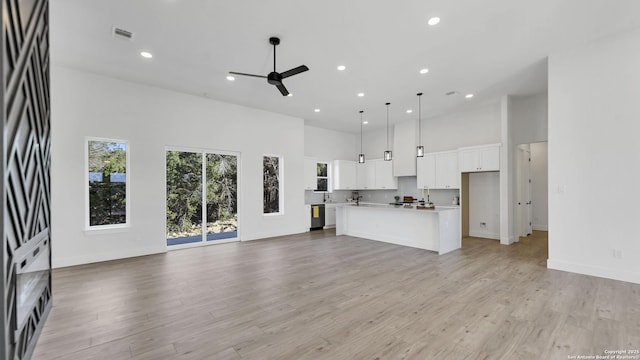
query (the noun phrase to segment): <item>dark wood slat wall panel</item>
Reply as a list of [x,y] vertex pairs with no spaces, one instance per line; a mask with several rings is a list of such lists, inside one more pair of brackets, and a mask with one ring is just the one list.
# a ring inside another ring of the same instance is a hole
[[16,254],[33,239],[44,235],[50,248],[50,150],[49,25],[48,0],[3,0],[2,11],[2,27],[3,73],[1,97],[3,105],[2,120],[3,136],[0,143],[3,157],[0,188],[2,196],[2,225],[3,243],[1,277],[2,294],[0,298],[2,326],[0,340],[4,354],[0,354],[0,359],[21,360],[30,358],[38,336],[51,306],[51,285],[50,276],[47,286],[39,293],[37,302],[28,312],[26,322],[17,325],[16,270]]

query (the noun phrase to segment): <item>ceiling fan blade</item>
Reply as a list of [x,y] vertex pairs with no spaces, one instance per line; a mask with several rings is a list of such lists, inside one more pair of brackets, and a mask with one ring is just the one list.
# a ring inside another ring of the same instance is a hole
[[280,92],[281,92],[283,96],[288,96],[289,94],[288,90],[287,90],[283,84],[279,85],[276,85],[276,86]]
[[262,78],[267,78],[267,76],[251,74],[246,73],[234,72],[229,72],[230,74],[237,75],[246,76]]
[[306,65],[302,65],[297,67],[286,71],[282,73],[281,74],[281,75],[283,79],[303,72],[310,70],[309,69]]

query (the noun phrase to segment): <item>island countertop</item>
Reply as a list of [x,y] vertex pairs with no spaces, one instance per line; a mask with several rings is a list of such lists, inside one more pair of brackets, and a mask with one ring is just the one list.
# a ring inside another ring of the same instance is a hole
[[408,211],[431,212],[437,212],[458,210],[461,208],[458,206],[436,206],[432,209],[418,209],[415,204],[410,207],[406,207],[403,205],[398,205],[375,203],[362,203],[358,204],[351,202],[353,203],[344,203],[336,204],[336,207],[350,207],[371,208],[388,209],[393,210]]
[[418,209],[414,206],[410,208],[393,205],[365,203],[356,204],[355,203],[337,205],[336,222],[336,235],[347,235],[434,251],[443,254],[461,248],[460,208],[455,206],[437,206],[433,209]]

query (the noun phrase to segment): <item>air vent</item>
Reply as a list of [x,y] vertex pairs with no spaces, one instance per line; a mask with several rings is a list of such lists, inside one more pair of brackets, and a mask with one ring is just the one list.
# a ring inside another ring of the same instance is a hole
[[457,91],[450,91],[444,94],[448,96],[456,95],[457,93]]
[[130,41],[134,40],[133,39],[133,33],[127,30],[121,28],[115,27],[113,27],[113,35],[114,37]]

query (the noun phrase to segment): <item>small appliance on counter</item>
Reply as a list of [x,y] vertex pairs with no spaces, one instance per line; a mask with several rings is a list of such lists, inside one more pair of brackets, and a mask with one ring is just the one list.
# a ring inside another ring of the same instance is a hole
[[418,200],[416,199],[415,199],[411,196],[404,196],[403,199],[403,207],[406,208],[413,208],[413,203]]
[[404,205],[402,204],[404,203],[400,202],[400,196],[394,196],[394,200],[396,200],[388,205],[393,205],[397,207],[400,206]]

